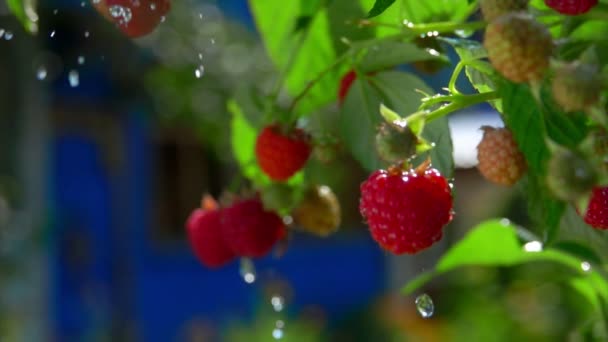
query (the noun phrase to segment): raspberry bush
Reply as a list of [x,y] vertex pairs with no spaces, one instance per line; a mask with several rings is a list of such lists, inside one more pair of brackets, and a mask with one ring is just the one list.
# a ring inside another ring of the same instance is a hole
[[[452,247],[441,257],[436,267],[405,286],[406,294],[417,290],[433,277],[463,266],[512,266],[543,261],[568,269],[558,277],[591,304],[587,322],[606,322],[608,309],[608,285],[604,273],[606,255],[598,255],[597,241],[607,240],[601,231],[608,228],[608,171],[605,147],[598,148],[597,139],[608,131],[608,40],[608,1],[479,0],[427,1],[356,0],[312,1],[253,0],[247,1],[273,71],[271,86],[236,79],[233,93],[225,103],[230,116],[224,128],[230,132],[231,153],[238,169],[240,182],[230,191],[254,193],[219,208],[195,209],[185,224],[194,254],[207,267],[221,267],[237,257],[263,257],[297,228],[323,238],[339,231],[341,210],[337,195],[313,182],[310,164],[320,162],[332,173],[332,157],[340,153],[356,162],[368,175],[357,193],[361,222],[367,224],[366,232],[388,254],[415,254],[426,250],[448,235]],[[464,237],[452,233],[450,223],[459,217],[452,207],[459,196],[453,156],[448,117],[477,106],[498,110],[504,128],[483,128],[484,136],[477,148],[478,170],[489,181],[512,188],[525,203],[528,219],[524,228],[501,217],[481,222]],[[108,7],[122,2],[105,0],[96,9],[132,38],[152,33],[172,7],[169,1],[152,2],[158,6],[133,9],[132,24],[115,20]],[[434,89],[413,69],[425,71],[424,64],[449,75],[447,83]],[[11,9],[30,27],[19,1],[11,1]]]

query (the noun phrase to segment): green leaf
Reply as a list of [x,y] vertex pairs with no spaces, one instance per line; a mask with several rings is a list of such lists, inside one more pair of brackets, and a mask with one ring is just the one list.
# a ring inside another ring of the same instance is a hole
[[[258,29],[269,55],[279,70],[287,71],[284,84],[289,92],[293,95],[303,90],[314,76],[320,73],[336,59],[337,55],[330,33],[330,22],[326,7],[313,13],[304,13],[310,16],[310,21],[294,34],[294,29],[299,25],[303,25],[301,21],[301,10],[299,1],[286,1],[250,0],[249,4]],[[298,111],[304,113],[308,113],[321,106],[334,100],[340,75],[338,70],[334,70],[316,84],[299,104]]]
[[395,2],[395,0],[376,0],[374,5],[372,9],[369,12],[367,17],[370,18],[375,17],[381,14]]
[[356,19],[363,17],[364,13],[359,4],[350,0],[317,1],[306,1],[248,0],[257,27],[270,57],[278,69],[285,74],[283,85],[291,96],[299,95],[316,76],[323,74],[323,77],[314,84],[305,97],[300,100],[296,108],[297,116],[307,115],[335,100],[339,85],[339,81],[348,66],[344,65],[347,59],[340,59],[342,53],[350,47],[342,42],[343,37],[349,40],[361,40],[373,37],[373,28],[360,28],[352,23]]
[[436,53],[432,54],[429,50],[418,47],[413,43],[388,40],[373,40],[354,43],[352,47],[354,53],[363,52],[363,57],[357,63],[359,69],[363,72],[372,72],[395,67],[400,65],[418,61],[432,60],[441,61],[447,65],[450,61],[445,55]]
[[503,99],[503,118],[506,124],[510,129],[521,151],[526,158],[528,165],[532,172],[540,175],[545,174],[546,167],[546,163],[550,157],[550,153],[545,142],[546,132],[543,117],[543,113],[537,104],[529,88],[525,85],[516,84],[509,82],[504,82],[500,87],[499,91]]
[[581,260],[569,254],[553,249],[546,249],[538,251],[534,251],[526,245],[522,247],[517,238],[516,228],[508,223],[497,220],[491,220],[483,223],[472,229],[465,237],[442,256],[434,270],[422,274],[407,284],[402,290],[405,294],[410,294],[428,282],[434,277],[464,266],[513,266],[525,263],[541,261],[556,263],[563,266],[569,272],[561,274],[570,278],[570,282],[576,290],[593,303],[596,311],[601,307],[599,299],[593,300],[594,296],[600,297],[605,304],[608,297],[608,283],[596,269],[592,268],[586,271],[581,268]]
[[532,222],[541,232],[543,236],[543,242],[548,245],[555,241],[559,232],[560,224],[561,219],[565,211],[566,207],[565,203],[554,198],[545,183],[542,175],[528,173],[524,187],[528,206],[528,211]]
[[37,4],[36,0],[6,0],[8,7],[13,14],[20,21],[22,25],[26,30],[31,33],[37,33],[38,29],[38,22],[39,18],[36,9]]
[[386,165],[379,157],[375,147],[375,138],[377,126],[382,122],[382,118],[378,111],[379,106],[383,103],[383,98],[381,94],[369,84],[366,78],[359,77],[352,85],[343,104],[340,115],[340,129],[341,137],[347,147],[355,159],[367,170],[371,171],[382,168]]
[[402,18],[414,23],[425,23],[441,21],[460,21],[466,19],[465,17],[469,11],[469,5],[467,0],[436,0],[432,1],[402,1]]

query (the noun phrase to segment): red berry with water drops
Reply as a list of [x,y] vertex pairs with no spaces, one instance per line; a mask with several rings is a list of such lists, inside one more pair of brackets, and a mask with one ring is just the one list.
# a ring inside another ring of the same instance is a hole
[[562,14],[569,15],[578,15],[586,13],[598,4],[598,0],[545,0],[545,4],[549,7],[553,9]]
[[451,221],[452,215],[453,199],[448,181],[435,169],[423,165],[417,169],[406,171],[396,168],[375,171],[361,186],[360,212],[368,224],[373,238],[383,248],[395,254],[413,254],[425,249],[441,239],[443,227]]
[[170,10],[171,4],[171,0],[92,0],[93,4],[97,11],[107,19],[115,23],[124,34],[132,38],[136,38],[141,37],[153,32]]
[[594,228],[604,230],[608,229],[608,187],[596,187],[592,190],[592,194],[585,214],[583,217],[585,222]]
[[352,85],[355,81],[357,77],[357,75],[355,71],[352,70],[343,76],[340,82],[340,85],[338,93],[338,101],[341,106],[344,102]]
[[278,241],[283,239],[286,235],[286,229],[282,219],[274,212],[265,209],[260,199],[256,198],[237,201],[224,210],[223,220],[224,232],[224,238],[234,254],[243,257],[261,257],[267,254]]
[[288,133],[283,133],[278,125],[272,125],[264,128],[256,140],[255,151],[258,163],[262,170],[272,179],[276,181],[283,181],[288,179],[303,167],[307,161],[311,153],[311,148],[308,137],[305,132],[297,128]]
[[207,196],[204,201],[204,208],[197,208],[191,214],[186,223],[187,235],[192,249],[195,255],[200,262],[207,267],[214,268],[222,266],[234,259],[235,255],[226,243],[224,239],[224,235],[222,223],[222,209],[218,209],[214,200]]

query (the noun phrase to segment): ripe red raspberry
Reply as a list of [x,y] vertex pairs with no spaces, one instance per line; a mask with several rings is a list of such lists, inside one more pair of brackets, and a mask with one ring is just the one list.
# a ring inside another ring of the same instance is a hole
[[595,187],[592,192],[592,195],[588,206],[587,211],[583,217],[585,222],[594,228],[604,230],[608,229],[608,187]]
[[553,9],[562,14],[569,15],[577,15],[585,13],[598,4],[598,0],[545,0],[545,4],[549,7]]
[[341,106],[343,104],[346,97],[350,88],[356,79],[357,75],[355,71],[352,70],[343,76],[340,82],[340,85],[338,93],[338,101]]
[[524,156],[519,150],[517,145],[510,131],[505,128],[495,128],[487,126],[480,128],[484,131],[483,138],[477,147],[478,153],[478,163],[477,167],[480,172],[485,178],[494,183],[505,186],[510,186],[516,183],[523,175],[526,172],[527,166]]
[[547,28],[528,14],[520,12],[512,12],[499,17],[488,25],[485,32],[484,44],[490,61],[497,71],[506,78],[514,82],[522,82],[537,81],[541,79],[549,65],[549,61],[553,47],[552,38]]
[[361,186],[360,212],[369,225],[372,236],[383,248],[395,254],[414,254],[430,246],[442,238],[442,228],[451,221],[453,201],[450,187],[446,179],[435,168],[404,171],[396,168],[391,168],[387,170],[379,170],[374,172]]
[[258,137],[256,142],[255,151],[258,163],[262,170],[272,179],[278,181],[283,181],[288,179],[298,171],[303,168],[311,153],[311,149],[305,132],[299,129],[294,129],[289,135],[285,135],[280,132],[280,128],[276,125],[272,125],[264,128]]
[[266,211],[261,201],[257,198],[238,201],[224,210],[223,220],[225,240],[233,252],[237,255],[243,257],[261,257],[267,254],[277,242],[285,237],[286,233],[285,225],[280,217],[275,213],[270,211]]
[[481,10],[483,17],[485,21],[490,22],[499,17],[510,12],[521,11],[526,11],[528,6],[528,0],[481,0],[480,5]]
[[220,267],[234,259],[235,255],[226,243],[224,239],[224,234],[221,220],[222,214],[221,209],[213,208],[216,205],[211,205],[204,209],[199,208],[194,210],[191,214],[186,223],[187,234],[191,247],[199,261],[206,266],[211,268]]

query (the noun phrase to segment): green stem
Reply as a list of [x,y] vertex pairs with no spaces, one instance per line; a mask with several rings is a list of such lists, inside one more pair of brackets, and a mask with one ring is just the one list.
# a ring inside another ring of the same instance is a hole
[[426,122],[430,122],[434,120],[445,116],[455,111],[477,104],[497,99],[500,97],[498,92],[492,91],[483,93],[471,95],[460,95],[450,96],[454,101],[438,109],[427,114],[426,118]]
[[460,94],[456,87],[456,82],[459,76],[465,65],[466,64],[461,61],[459,61],[459,62],[456,66],[449,81],[448,86],[450,93],[455,94]]
[[403,22],[408,31],[417,34],[424,34],[430,32],[449,33],[461,30],[472,30],[474,31],[485,27],[487,23],[483,21],[476,21],[472,22],[440,22],[425,24],[414,24],[410,22]]

